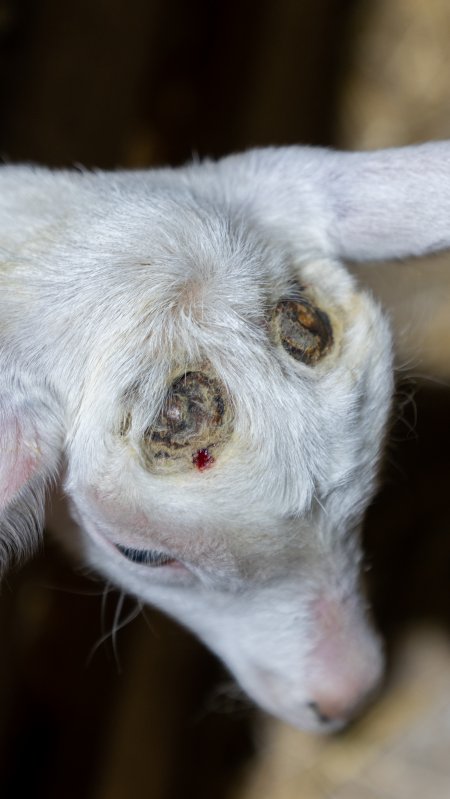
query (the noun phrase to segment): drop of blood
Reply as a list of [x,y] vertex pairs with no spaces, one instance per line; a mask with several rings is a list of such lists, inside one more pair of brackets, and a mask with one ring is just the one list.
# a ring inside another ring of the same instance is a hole
[[208,449],[204,448],[197,451],[195,455],[193,455],[193,463],[196,468],[201,471],[209,467],[213,464],[214,460],[213,456],[209,453]]

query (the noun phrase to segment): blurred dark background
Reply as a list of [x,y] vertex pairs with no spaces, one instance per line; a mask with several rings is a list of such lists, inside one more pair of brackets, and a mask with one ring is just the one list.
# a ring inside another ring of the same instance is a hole
[[[450,8],[444,0],[261,0],[209,0],[0,0],[0,156],[7,161],[34,161],[54,166],[139,167],[181,163],[195,156],[212,156],[259,145],[299,143],[360,147],[402,144],[450,135]],[[258,737],[258,718],[235,694],[220,666],[192,638],[150,609],[113,635],[106,634],[135,613],[133,604],[91,576],[78,575],[48,540],[43,553],[4,583],[0,603],[0,796],[5,799],[31,794],[37,799],[176,799],[231,798],[241,767],[250,762]],[[399,300],[391,312],[399,330],[399,363],[428,378],[417,393],[416,405],[399,403],[401,421],[394,427],[384,489],[369,515],[367,538],[373,564],[373,596],[381,626],[390,637],[408,619],[426,614],[449,623],[450,430],[448,422],[449,332],[445,326],[450,304],[448,282],[440,283],[433,314],[439,325],[431,329],[429,313],[413,311],[422,333],[408,336],[412,307],[400,275],[382,277],[379,295]],[[420,302],[424,291],[420,269],[406,273]]]
[[355,3],[351,0],[283,0],[279,2],[245,0],[221,2],[170,0],[80,0],[76,3],[51,0],[12,2],[2,0],[0,26],[2,41],[1,74],[1,147],[6,157],[41,161],[54,165],[82,164],[109,167],[183,162],[194,154],[218,156],[232,150],[268,143],[312,142],[330,143],[333,139],[337,85],[342,67],[349,16]]

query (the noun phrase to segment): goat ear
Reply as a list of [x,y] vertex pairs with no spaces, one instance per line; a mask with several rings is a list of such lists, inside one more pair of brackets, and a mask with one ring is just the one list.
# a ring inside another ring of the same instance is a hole
[[28,395],[21,398],[6,392],[0,394],[0,573],[13,555],[19,557],[33,549],[41,534],[44,521],[45,496],[48,485],[57,474],[62,448],[62,427],[54,407],[45,397]]
[[436,142],[415,146],[361,153],[326,153],[327,164],[322,174],[322,192],[331,202],[330,233],[334,250],[339,256],[353,260],[371,260],[423,255],[450,248],[450,142]]

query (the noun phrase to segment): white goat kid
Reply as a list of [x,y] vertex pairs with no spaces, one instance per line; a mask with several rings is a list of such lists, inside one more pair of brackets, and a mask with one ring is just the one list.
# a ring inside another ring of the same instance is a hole
[[422,254],[450,246],[450,144],[437,143],[409,148],[353,154],[298,147],[260,150],[174,170],[111,173],[53,172],[41,168],[5,166],[0,171],[0,352],[2,379],[0,398],[0,563],[5,566],[10,554],[28,552],[41,537],[46,490],[52,481],[62,481],[76,524],[60,536],[89,563],[126,590],[162,608],[194,631],[220,656],[250,695],[264,708],[302,728],[327,731],[341,727],[373,693],[384,669],[380,643],[370,624],[360,582],[359,532],[364,511],[373,495],[392,393],[391,339],[388,326],[374,300],[357,287],[339,259],[378,259]]

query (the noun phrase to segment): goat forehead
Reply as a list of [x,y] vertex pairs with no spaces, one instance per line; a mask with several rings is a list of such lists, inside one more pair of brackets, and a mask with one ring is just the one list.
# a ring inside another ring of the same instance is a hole
[[[308,369],[298,370],[283,363],[261,329],[254,340],[238,331],[221,330],[218,341],[207,327],[204,333],[204,349],[215,371],[228,387],[236,414],[236,439],[210,475],[191,474],[175,486],[157,481],[140,469],[130,471],[139,487],[136,492],[152,501],[160,502],[160,494],[180,493],[188,508],[194,498],[203,504],[206,492],[227,508],[237,501],[244,506],[253,497],[259,504],[264,494],[281,507],[283,513],[301,513],[308,504],[314,491],[329,490],[337,485],[345,484],[357,469],[369,462],[373,471],[379,452],[379,436],[388,413],[390,390],[390,358],[373,354],[387,345],[382,336],[363,337],[366,327],[362,325],[356,349],[360,363],[347,363],[348,357],[333,359],[320,375]],[[117,438],[121,411],[114,382],[100,391],[96,375],[91,382],[91,405],[87,404],[88,412],[95,406],[98,414],[84,413],[84,436],[78,437],[81,471],[85,470],[85,454],[91,438],[97,448],[99,438],[114,430]],[[151,423],[170,384],[171,365],[170,350],[140,374],[147,386],[140,399],[141,429]],[[115,452],[107,440],[108,466],[96,454],[93,460],[104,474],[103,483],[122,481],[123,457],[128,458],[130,451]],[[115,397],[108,412],[109,397]]]
[[[97,442],[101,430],[110,462],[107,470],[96,453],[92,459],[109,478],[120,479],[119,472],[131,452],[113,452],[121,422],[121,394],[134,385],[145,386],[131,412],[139,414],[141,431],[155,419],[173,379],[207,361],[226,387],[235,409],[237,439],[210,474],[201,475],[202,485],[188,476],[186,490],[203,501],[204,489],[228,506],[224,496],[246,503],[245,493],[251,492],[258,502],[265,492],[271,499],[280,494],[283,513],[303,512],[319,482],[339,482],[360,463],[355,453],[366,442],[360,419],[368,416],[372,403],[363,403],[365,394],[374,392],[375,380],[367,390],[359,384],[380,341],[377,335],[367,336],[368,324],[354,327],[356,343],[347,341],[341,352],[340,345],[317,370],[292,364],[270,338],[267,324],[271,309],[304,271],[280,244],[269,245],[252,225],[224,217],[213,210],[182,209],[176,237],[172,237],[173,206],[158,232],[155,219],[146,232],[133,221],[142,260],[123,251],[114,268],[109,267],[110,283],[105,283],[105,294],[120,290],[120,306],[113,306],[108,296],[101,324],[101,330],[83,383],[84,437],[78,438],[81,470],[89,438]],[[335,264],[305,268],[308,285],[317,289],[316,281],[324,282],[325,311],[336,305],[337,330],[340,324],[348,338],[348,315],[355,289]],[[157,498],[164,488],[141,470],[137,476],[140,496]],[[367,300],[355,314],[363,319],[370,304]],[[350,362],[357,350],[359,365]],[[328,291],[325,279],[333,273]],[[114,473],[114,460],[121,464]]]

